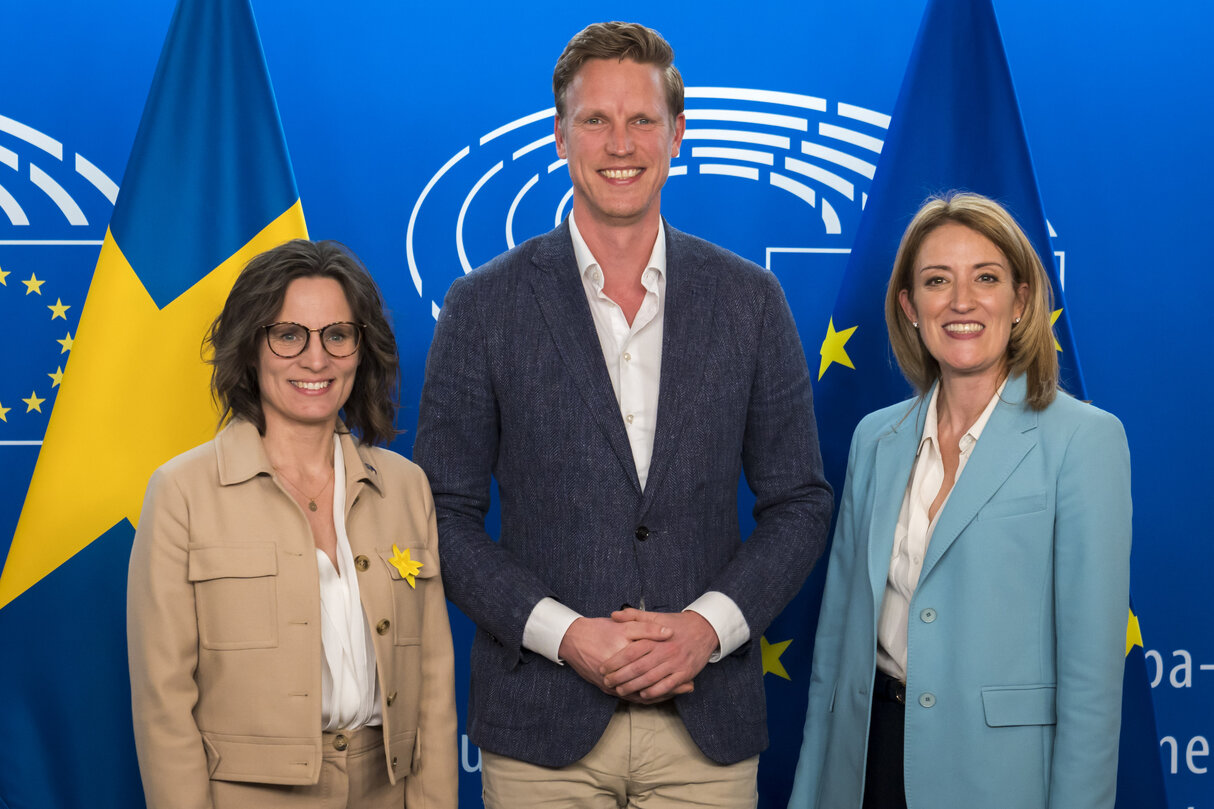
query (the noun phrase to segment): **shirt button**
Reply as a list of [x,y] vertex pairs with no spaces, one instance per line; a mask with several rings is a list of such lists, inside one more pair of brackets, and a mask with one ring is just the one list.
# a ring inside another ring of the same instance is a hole
[[354,558],[355,567],[359,571],[366,571],[369,566],[369,559],[364,555],[360,555]]
[[343,734],[338,734],[333,741],[333,748],[339,751],[345,751],[348,746],[348,738]]
[[916,554],[911,557],[911,561],[916,565],[922,563],[922,557]]
[[636,528],[635,532],[635,536],[637,540],[642,541],[646,541],[649,535],[649,529],[643,525]]
[[924,608],[920,614],[921,620],[925,623],[931,623],[936,620],[937,614],[935,610],[931,608]]
[[634,421],[634,415],[632,414],[627,414],[625,418],[625,419],[628,424],[632,424]]
[[631,359],[631,354],[628,352],[624,352],[623,357],[623,359],[628,363]]
[[390,627],[390,621],[387,619],[383,619],[378,622],[376,626],[376,630],[379,635],[383,635],[387,633]]
[[936,703],[935,695],[929,692],[924,692],[919,698],[919,704],[925,708],[932,708]]

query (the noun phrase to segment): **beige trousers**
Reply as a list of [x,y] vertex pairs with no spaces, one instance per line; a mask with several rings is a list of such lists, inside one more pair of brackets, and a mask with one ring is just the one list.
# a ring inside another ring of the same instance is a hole
[[586,757],[566,767],[548,768],[482,751],[483,796],[486,809],[665,809],[669,807],[702,807],[714,809],[753,809],[757,804],[757,756],[731,765],[720,765],[705,757],[692,740],[671,701],[650,707],[621,702],[600,740]]
[[226,781],[211,781],[211,794],[215,809],[402,809],[405,805],[405,778],[399,778],[395,787],[389,783],[381,727],[376,726],[338,733],[323,733],[323,757],[318,783],[311,785],[289,786]]

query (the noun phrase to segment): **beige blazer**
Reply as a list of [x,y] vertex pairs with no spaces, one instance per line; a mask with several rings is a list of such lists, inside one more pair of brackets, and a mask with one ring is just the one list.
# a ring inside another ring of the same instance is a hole
[[[321,641],[318,569],[312,536],[302,509],[275,480],[256,427],[238,419],[211,441],[161,466],[150,481],[132,551],[129,572],[127,622],[135,740],[148,806],[213,809],[210,780],[292,785],[316,784],[321,766]],[[417,466],[389,450],[361,446],[346,432],[341,435],[347,482],[345,517],[364,610],[371,624],[382,700],[385,764],[390,781],[405,778],[407,807],[455,807],[457,776],[452,644],[441,579],[433,503],[426,478]],[[423,565],[413,588],[390,563],[393,543]]]

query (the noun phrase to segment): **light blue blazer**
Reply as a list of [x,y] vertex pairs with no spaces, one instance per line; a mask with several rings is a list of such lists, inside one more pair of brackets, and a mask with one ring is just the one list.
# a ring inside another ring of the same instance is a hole
[[[1011,377],[937,523],[910,606],[904,772],[908,809],[1044,809],[1084,809],[1114,806],[1129,579],[1131,508],[1129,454],[1123,427],[1114,416],[1062,394],[1040,413],[1023,406],[1025,379]],[[876,649],[876,631],[899,510],[924,426],[926,396],[869,414],[855,431],[817,631],[805,732],[790,808],[857,809],[861,806]]]

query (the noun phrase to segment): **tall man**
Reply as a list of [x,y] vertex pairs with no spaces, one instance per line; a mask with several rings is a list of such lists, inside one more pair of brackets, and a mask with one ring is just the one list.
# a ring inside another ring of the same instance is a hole
[[[832,500],[821,467],[806,363],[787,303],[772,273],[666,224],[660,214],[661,191],[684,134],[683,87],[670,47],[655,31],[629,23],[592,24],[571,40],[554,69],[556,151],[567,162],[574,190],[571,216],[552,232],[528,241],[451,285],[429,355],[414,454],[434,488],[446,593],[480,627],[473,646],[469,734],[481,750],[488,807],[587,807],[605,799],[663,805],[754,806],[757,755],[768,744],[759,636],[798,589],[823,549]],[[757,498],[755,531],[742,543],[737,516],[737,486],[742,470]],[[485,532],[492,474],[501,496],[501,536],[496,543]]]

